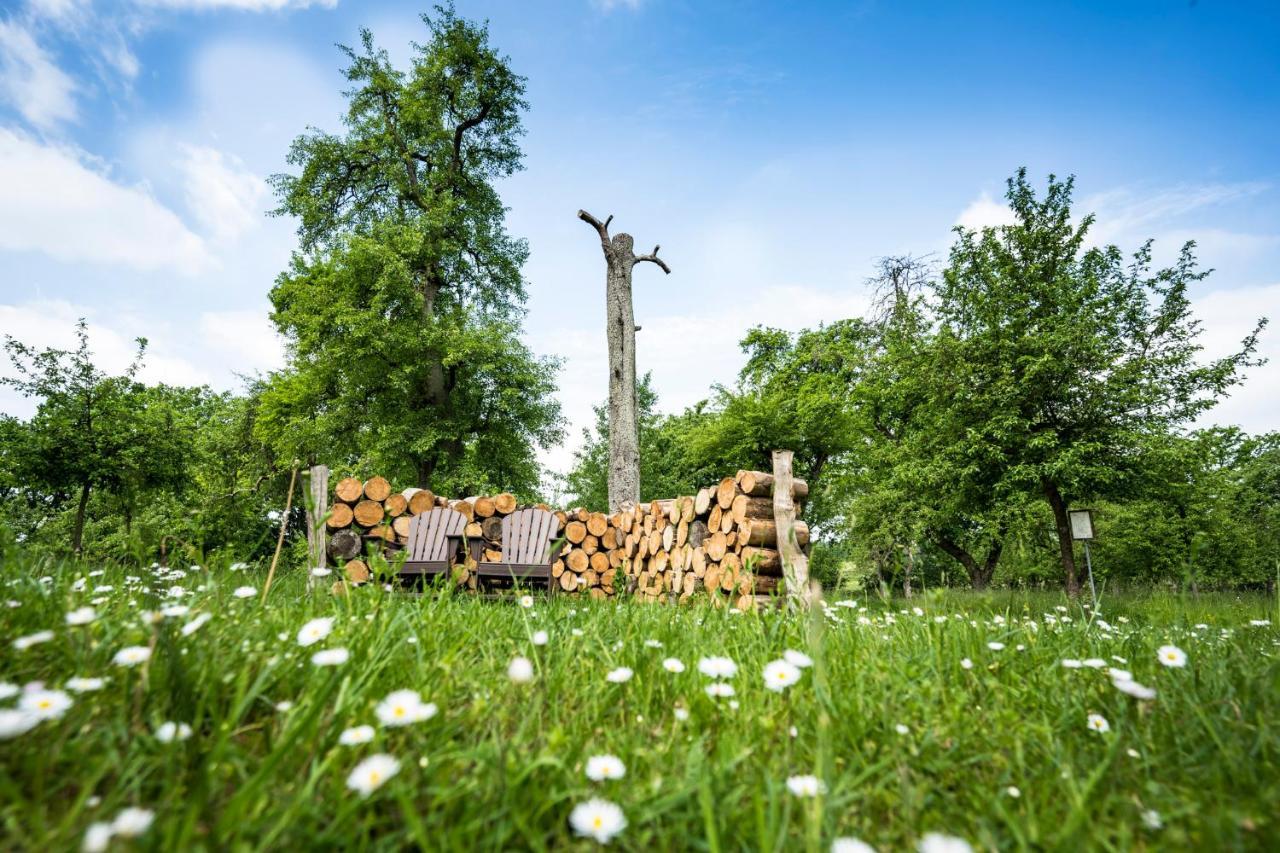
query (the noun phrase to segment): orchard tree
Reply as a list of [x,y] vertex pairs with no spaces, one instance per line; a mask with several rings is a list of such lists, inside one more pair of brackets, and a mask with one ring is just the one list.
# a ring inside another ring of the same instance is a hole
[[273,320],[290,345],[290,364],[265,391],[260,427],[280,452],[342,464],[373,462],[424,487],[466,490],[500,486],[528,493],[539,483],[534,448],[559,439],[559,408],[552,398],[555,362],[536,358],[517,339],[525,294],[520,269],[528,254],[525,243],[508,235],[495,182],[520,168],[524,82],[490,44],[486,28],[458,18],[451,8],[438,8],[435,16],[422,16],[429,33],[406,72],[394,67],[366,29],[359,49],[345,48],[348,108],[341,135],[312,130],[294,141],[288,159],[300,171],[273,177],[282,215],[297,217],[300,249],[272,292]]
[[1187,289],[1208,275],[1197,266],[1192,243],[1186,244],[1172,267],[1153,270],[1150,240],[1127,260],[1115,245],[1089,247],[1085,241],[1094,217],[1073,221],[1071,213],[1072,178],[1061,182],[1050,175],[1044,197],[1038,197],[1022,170],[1009,180],[1006,197],[1015,219],[1012,225],[974,232],[960,227],[932,307],[939,325],[930,375],[937,384],[930,402],[955,452],[992,478],[991,488],[1039,496],[1051,507],[1067,591],[1075,596],[1080,590],[1067,511],[1073,501],[1123,498],[1132,490],[1151,442],[1189,424],[1242,380],[1244,368],[1257,362],[1252,359],[1262,320],[1236,353],[1213,361],[1201,359],[1200,324],[1193,318]]

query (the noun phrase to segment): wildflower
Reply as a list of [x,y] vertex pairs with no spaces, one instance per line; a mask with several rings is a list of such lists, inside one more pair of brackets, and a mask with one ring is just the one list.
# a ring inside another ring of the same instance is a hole
[[349,651],[345,648],[338,647],[319,651],[312,655],[311,660],[314,665],[319,666],[336,666],[344,664],[349,660]]
[[621,808],[609,801],[597,798],[593,798],[574,807],[569,817],[570,824],[575,833],[581,836],[591,838],[602,844],[607,844],[616,835],[626,828],[627,823]]
[[732,685],[721,682],[715,682],[706,686],[705,691],[707,695],[713,698],[718,698],[731,697],[735,695],[735,691]]
[[626,768],[622,761],[616,756],[609,754],[602,754],[589,757],[586,765],[585,772],[588,778],[593,781],[601,781],[619,779],[625,776]]
[[815,797],[826,792],[826,785],[814,775],[799,775],[790,777],[786,781],[787,787],[794,796],[807,798]]
[[170,587],[166,594],[168,597],[177,598],[181,598],[187,594],[187,590],[180,586],[174,586]]
[[807,668],[813,665],[813,661],[807,654],[794,650],[788,649],[784,651],[783,658],[789,663],[798,668]]
[[243,571],[248,568],[248,564],[243,562],[237,562],[232,564],[229,568],[230,571]]
[[346,729],[341,734],[339,738],[339,744],[348,746],[367,743],[373,740],[374,736],[374,728],[368,724]]
[[66,615],[66,623],[70,626],[82,626],[92,623],[97,617],[96,612],[93,607],[84,606],[68,612]]
[[35,645],[47,642],[53,639],[54,633],[50,630],[42,630],[26,636],[20,637],[14,640],[12,644],[15,649],[19,651],[23,651]]
[[904,736],[910,733],[910,729],[907,725],[899,723],[900,724],[895,724],[895,731],[900,735]]
[[1106,666],[1106,661],[1099,658],[1090,658],[1081,662],[1086,667],[1098,669]]
[[1006,788],[1006,794],[1012,798],[1016,799],[1021,797],[1021,793],[1020,789],[1016,786],[1011,785]]
[[1143,811],[1142,820],[1145,826],[1152,830],[1158,830],[1163,828],[1163,821],[1158,811],[1150,809]]
[[968,842],[960,838],[939,833],[928,833],[917,843],[917,850],[921,853],[971,853],[972,849]]
[[547,631],[543,630],[537,630],[532,636],[532,643],[536,646],[545,646],[549,641],[549,636]]
[[686,708],[680,707],[676,707],[673,712],[675,719],[682,722],[687,720],[689,717],[689,712]]
[[766,664],[763,672],[766,688],[779,693],[797,682],[801,676],[801,669],[786,660],[779,659]]
[[924,610],[917,606],[912,608],[913,614],[919,617],[924,616]]
[[156,729],[155,734],[156,739],[162,743],[169,743],[176,740],[180,741],[188,739],[192,735],[192,730],[189,724],[169,721],[164,723]]
[[383,726],[403,726],[427,720],[435,716],[438,709],[434,703],[423,703],[419,694],[415,691],[406,689],[392,692],[376,707],[375,712]]
[[1108,668],[1108,673],[1114,681],[1131,681],[1133,677],[1131,672],[1127,670],[1116,668]]
[[186,616],[190,611],[190,607],[185,605],[167,605],[161,608],[160,613],[164,618],[180,618]]
[[130,667],[147,662],[151,656],[151,652],[150,648],[143,646],[131,646],[120,649],[113,657],[113,661],[116,665],[121,666]]
[[662,664],[665,670],[672,673],[681,673],[685,671],[685,666],[681,660],[676,658],[665,658]]
[[1250,626],[1257,627],[1265,627],[1271,625],[1270,620],[1262,619],[1255,620],[1250,620]]
[[130,807],[121,811],[112,823],[112,830],[113,834],[129,838],[139,836],[149,828],[154,820],[154,812],[143,808]]
[[0,740],[6,740],[25,733],[36,726],[40,722],[40,718],[22,709],[0,709]]
[[863,841],[849,837],[841,837],[834,840],[831,847],[831,853],[875,853],[875,848]]
[[1136,749],[1130,748],[1126,752],[1127,755],[1132,758],[1137,759],[1141,757],[1141,755]]
[[1081,668],[1083,664],[1082,661],[1074,659],[1062,659],[1061,664],[1064,668],[1075,669]]
[[704,657],[699,662],[698,669],[704,676],[715,678],[733,678],[737,672],[737,666],[734,661],[726,657]]
[[609,672],[606,676],[606,681],[613,683],[623,683],[629,681],[633,675],[633,671],[627,667],[619,667]]
[[332,574],[332,570],[326,567],[315,567],[310,570],[310,574],[312,577],[321,578],[326,577]]
[[1154,699],[1156,695],[1155,690],[1131,679],[1113,679],[1113,686],[1121,692],[1139,699],[1147,700]]
[[1087,718],[1087,727],[1100,733],[1105,733],[1110,731],[1110,726],[1108,721],[1102,716],[1095,713],[1090,713]]
[[233,592],[234,597],[242,599],[253,598],[256,594],[256,589],[252,586],[241,586],[236,588]]
[[534,676],[534,668],[532,663],[529,659],[522,656],[518,656],[513,658],[509,665],[507,673],[510,680],[516,683],[527,683],[533,680]]
[[571,635],[575,637],[580,637],[584,635],[584,630],[577,628],[573,628],[571,631]]
[[18,695],[22,690],[16,684],[5,682],[0,682],[0,701],[6,700]]
[[297,634],[297,643],[302,646],[309,646],[327,637],[332,631],[334,619],[330,617],[324,617],[311,620],[304,624]]
[[651,648],[658,649],[663,648],[662,642],[656,639],[647,639],[644,644],[646,647]]
[[211,614],[207,613],[201,613],[182,627],[181,632],[182,636],[189,636],[198,630],[212,618]]
[[278,712],[283,713],[290,711],[294,707],[294,703],[289,700],[281,700],[275,704],[275,708]]
[[357,792],[362,796],[366,797],[383,785],[386,781],[398,773],[401,763],[395,758],[386,754],[378,754],[369,757],[360,762],[347,777],[346,784],[348,788]]
[[102,853],[108,849],[113,833],[111,824],[104,822],[94,822],[87,828],[82,845],[82,853]]
[[997,641],[992,641],[987,643],[988,648],[993,651],[999,651],[1005,649],[1005,644]]
[[963,669],[968,670],[972,669],[973,665],[972,660],[966,657],[961,660],[960,664]]
[[530,595],[524,595],[519,599],[520,606],[527,609],[532,607],[534,603],[534,598]]
[[1174,668],[1180,668],[1186,665],[1187,658],[1185,652],[1176,646],[1170,645],[1163,645],[1158,650],[1158,657],[1160,661],[1164,666]]

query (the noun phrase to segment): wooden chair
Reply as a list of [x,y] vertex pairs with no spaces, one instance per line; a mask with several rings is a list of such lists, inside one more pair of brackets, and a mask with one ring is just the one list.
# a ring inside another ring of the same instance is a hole
[[458,551],[467,521],[466,517],[453,509],[437,507],[417,515],[412,520],[405,551],[408,555],[398,574],[403,584],[413,585],[420,579],[449,572],[451,559]]
[[502,521],[502,562],[480,562],[484,543],[472,542],[473,555],[477,561],[476,573],[478,582],[493,587],[498,582],[528,579],[545,582],[549,591],[554,589],[551,568],[560,548],[560,543],[556,542],[557,518],[552,512],[531,507],[508,515]]

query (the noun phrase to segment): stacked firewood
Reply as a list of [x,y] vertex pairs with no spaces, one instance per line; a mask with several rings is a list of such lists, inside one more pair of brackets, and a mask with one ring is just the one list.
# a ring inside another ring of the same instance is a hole
[[[580,508],[556,513],[560,550],[552,565],[552,582],[566,593],[603,598],[627,593],[644,600],[687,600],[702,590],[716,606],[754,607],[757,599],[781,590],[782,567],[773,510],[773,475],[762,472],[742,471],[692,495],[656,501],[610,514]],[[329,521],[329,555],[345,563],[348,576],[353,582],[368,578],[368,567],[359,558],[371,541],[387,551],[403,547],[412,517],[434,506],[450,507],[468,518],[465,534],[469,542],[481,542],[485,561],[501,560],[501,518],[520,508],[511,493],[452,501],[417,488],[394,494],[386,480],[377,476],[365,482],[350,478],[338,482]],[[453,578],[474,587],[469,557],[454,567]],[[791,495],[798,506],[808,495],[807,482],[795,480]],[[808,550],[808,526],[799,520],[794,528],[799,546]]]

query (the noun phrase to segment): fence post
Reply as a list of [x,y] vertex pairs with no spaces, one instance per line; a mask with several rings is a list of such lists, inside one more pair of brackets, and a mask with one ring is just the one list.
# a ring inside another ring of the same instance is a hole
[[810,589],[807,557],[799,545],[795,533],[795,507],[792,494],[793,486],[792,462],[794,453],[789,450],[775,450],[772,455],[774,480],[773,487],[773,506],[778,548],[782,562],[788,597],[792,603],[808,606],[813,598]]
[[[308,572],[313,568],[327,566],[326,534],[325,526],[328,513],[328,495],[329,467],[322,465],[310,466],[308,473],[308,489],[304,493],[306,497],[306,513],[309,561]],[[308,575],[308,586],[312,585],[316,579]]]

